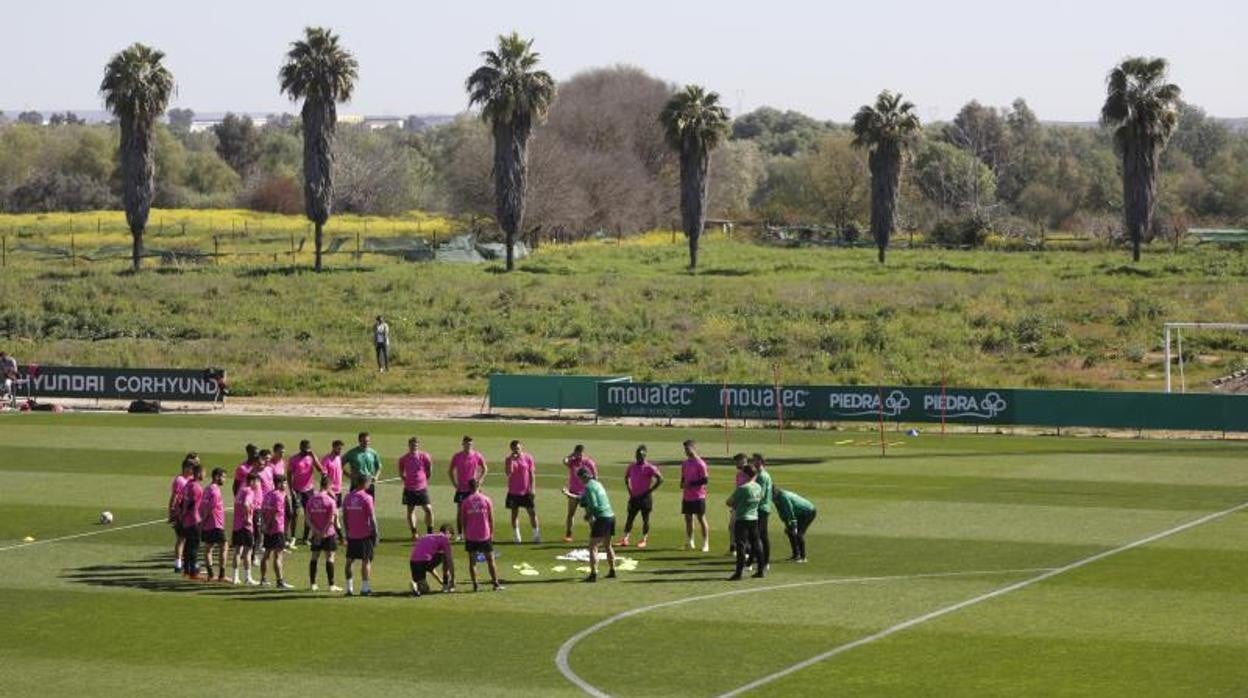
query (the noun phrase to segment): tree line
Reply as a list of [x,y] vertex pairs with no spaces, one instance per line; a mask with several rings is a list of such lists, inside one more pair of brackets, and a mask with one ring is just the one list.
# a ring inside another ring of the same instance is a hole
[[101,92],[117,119],[110,125],[87,125],[67,112],[42,128],[26,113],[14,123],[0,116],[0,206],[9,211],[81,210],[124,206],[135,234],[137,267],[147,207],[241,207],[307,215],[317,232],[317,249],[332,211],[383,214],[418,208],[495,220],[510,252],[515,240],[606,231],[616,235],[678,224],[688,236],[692,267],[706,216],[775,224],[819,224],[850,240],[870,234],[883,256],[895,230],[920,230],[939,243],[977,245],[990,231],[1016,237],[1042,237],[1048,230],[1073,230],[1134,243],[1177,234],[1194,224],[1242,224],[1248,217],[1248,138],[1182,101],[1177,87],[1166,82],[1164,59],[1127,59],[1109,74],[1101,126],[1043,124],[1022,98],[1004,109],[968,102],[949,123],[920,124],[914,105],[888,90],[842,125],[765,107],[731,120],[715,93],[695,85],[682,88],[625,65],[586,71],[558,84],[542,69],[531,40],[502,35],[464,84],[471,105],[480,109],[433,128],[410,118],[403,128],[372,129],[337,122],[337,105],[350,99],[360,67],[332,31],[309,27],[281,64],[278,89],[302,105],[298,115],[273,115],[261,125],[232,113],[210,131],[192,134],[190,110],[165,110],[173,83],[158,51],[136,44],[110,60]]

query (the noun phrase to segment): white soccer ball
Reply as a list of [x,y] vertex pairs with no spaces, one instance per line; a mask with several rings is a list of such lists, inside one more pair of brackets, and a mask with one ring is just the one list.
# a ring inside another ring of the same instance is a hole
[[111,524],[114,519],[112,512],[108,511],[102,511],[99,517],[99,523],[104,525]]

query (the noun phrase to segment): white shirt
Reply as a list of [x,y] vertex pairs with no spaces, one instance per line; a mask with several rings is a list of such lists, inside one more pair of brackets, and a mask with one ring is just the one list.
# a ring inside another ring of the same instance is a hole
[[381,345],[389,345],[389,329],[386,323],[382,322],[375,325],[374,330],[375,343]]

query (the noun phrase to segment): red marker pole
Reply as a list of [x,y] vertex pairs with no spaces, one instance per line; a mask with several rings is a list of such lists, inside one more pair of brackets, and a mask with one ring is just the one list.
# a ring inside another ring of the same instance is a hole
[[946,395],[946,375],[942,372],[941,393],[941,436],[944,437],[946,432],[946,412],[947,408]]
[[779,374],[778,367],[773,366],[773,377],[775,388],[775,397],[776,403],[780,445],[783,446],[784,442],[784,426],[783,409],[779,379]]
[[886,456],[886,446],[884,426],[884,410],[882,392],[882,387],[877,385],[877,397],[879,401],[879,409],[878,413],[879,419],[879,433],[880,437],[881,457]]
[[724,420],[725,442],[725,454],[729,455],[731,447],[730,444],[730,431],[729,414],[730,410],[731,394],[728,390],[726,381],[725,380],[721,394],[724,405]]

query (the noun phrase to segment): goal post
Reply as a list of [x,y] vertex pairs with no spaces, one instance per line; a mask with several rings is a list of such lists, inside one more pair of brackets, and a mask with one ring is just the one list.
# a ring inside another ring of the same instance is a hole
[[1172,337],[1177,339],[1181,392],[1186,392],[1185,373],[1183,363],[1182,340],[1182,330],[1186,329],[1205,330],[1215,330],[1248,331],[1248,323],[1192,322],[1168,322],[1163,324],[1164,343],[1165,387],[1165,393],[1173,393],[1172,358]]

